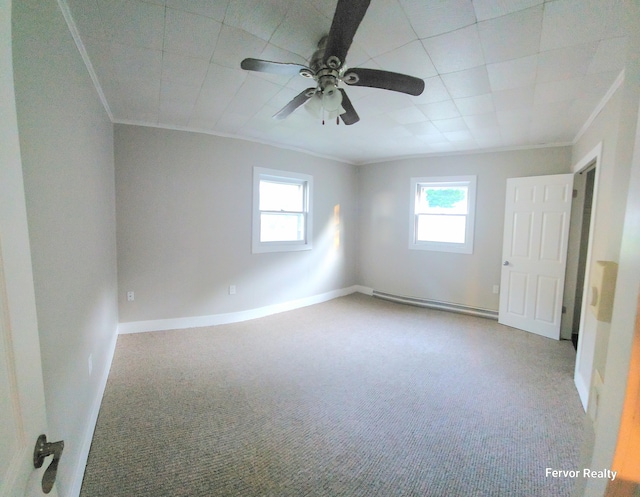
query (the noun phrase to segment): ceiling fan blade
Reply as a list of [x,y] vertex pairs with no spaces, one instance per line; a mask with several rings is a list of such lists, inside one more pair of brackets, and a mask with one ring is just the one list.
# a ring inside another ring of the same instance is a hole
[[312,70],[306,66],[292,63],[282,63],[250,58],[246,58],[241,63],[241,68],[245,70],[284,75],[294,75],[301,74],[301,71],[307,71],[312,74],[314,74]]
[[346,93],[343,89],[339,89],[342,94],[342,107],[346,111],[342,114],[340,116],[345,125],[350,125],[355,123],[359,121],[360,119]]
[[[342,79],[347,84],[354,86],[361,86],[385,89],[404,93],[416,96],[420,95],[424,91],[425,84],[423,80],[419,78],[403,74],[374,69],[356,68],[348,70]],[[349,77],[353,74],[356,77]]]
[[303,104],[310,98],[315,94],[316,88],[307,88],[291,100],[288,104],[275,114],[272,117],[275,119],[280,120],[284,119],[290,115],[294,111]]
[[[334,69],[341,67],[345,61],[347,53],[352,43],[355,34],[369,6],[371,0],[338,0],[337,6],[327,40],[326,47],[323,58],[323,63]],[[332,57],[336,57],[339,61],[335,67],[327,61]]]

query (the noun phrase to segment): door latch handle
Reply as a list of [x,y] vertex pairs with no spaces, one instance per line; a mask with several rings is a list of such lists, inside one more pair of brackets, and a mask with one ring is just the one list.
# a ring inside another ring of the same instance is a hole
[[508,260],[506,260],[503,262],[503,266],[508,266],[510,264]]
[[52,443],[47,441],[46,435],[43,434],[38,437],[34,450],[33,461],[35,469],[42,467],[43,464],[46,457],[53,455],[53,459],[51,463],[47,468],[44,473],[42,481],[42,489],[45,494],[49,493],[52,489],[56,479],[58,466],[64,447],[64,441],[60,441]]

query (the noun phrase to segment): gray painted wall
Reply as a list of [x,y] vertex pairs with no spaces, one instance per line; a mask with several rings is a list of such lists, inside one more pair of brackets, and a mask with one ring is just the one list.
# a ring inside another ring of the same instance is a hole
[[[626,30],[630,35],[625,71],[625,81],[594,122],[573,148],[573,160],[577,161],[598,142],[602,142],[603,151],[600,174],[600,186],[596,206],[596,221],[592,260],[613,260],[619,263],[612,321],[608,324],[589,319],[586,323],[585,333],[595,345],[594,368],[601,371],[604,382],[599,398],[599,407],[594,410],[595,396],[590,399],[590,412],[597,414],[594,424],[589,423],[585,430],[584,467],[610,467],[616,445],[629,370],[631,346],[633,339],[640,292],[640,212],[640,70],[640,32],[637,28],[640,22],[640,2],[627,2]],[[591,479],[578,484],[573,495],[602,496],[607,482]],[[586,376],[587,385],[591,385],[592,378]]]
[[[125,125],[115,125],[115,144],[118,266],[120,321],[126,322],[211,315],[248,310],[316,295],[356,284],[356,207],[357,187],[356,167],[325,159],[239,140],[201,134]],[[254,165],[305,173],[313,176],[313,250],[296,252],[251,254],[252,176]],[[334,224],[334,206],[340,206],[340,224]],[[129,303],[125,297],[128,291],[135,291],[135,300]],[[237,285],[237,294],[229,296],[228,285]],[[333,245],[339,229],[339,246]]]
[[[65,440],[64,457],[60,465],[57,486],[61,495],[66,495],[73,484],[87,430],[91,430],[92,411],[99,392],[117,328],[114,166],[113,161],[113,129],[55,0],[22,0],[13,4],[13,42],[16,101],[26,198],[47,411],[50,430],[49,440]],[[88,358],[92,353],[93,375],[89,375]]]
[[[431,299],[493,310],[498,310],[499,296],[492,293],[493,285],[500,285],[500,278],[506,183],[507,178],[570,172],[570,147],[557,147],[503,152],[416,158],[362,166],[359,171],[361,212],[360,221],[360,284],[381,291],[403,296]],[[477,191],[474,250],[473,255],[413,250],[408,250],[410,195],[410,178],[424,176],[452,176],[457,175],[477,175]]]

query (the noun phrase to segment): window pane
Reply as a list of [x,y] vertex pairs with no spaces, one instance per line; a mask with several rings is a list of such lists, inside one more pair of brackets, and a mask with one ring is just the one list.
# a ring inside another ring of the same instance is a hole
[[416,241],[433,242],[465,243],[465,238],[466,216],[452,215],[423,215],[418,215],[418,220]]
[[418,190],[419,196],[416,208],[417,213],[421,213],[438,214],[442,213],[453,214],[468,214],[468,187],[464,186],[437,186],[419,185]]
[[304,214],[265,213],[261,213],[260,238],[260,242],[289,241],[304,241]]
[[303,212],[304,190],[302,183],[283,183],[261,180],[259,190],[259,210],[284,211],[290,211]]

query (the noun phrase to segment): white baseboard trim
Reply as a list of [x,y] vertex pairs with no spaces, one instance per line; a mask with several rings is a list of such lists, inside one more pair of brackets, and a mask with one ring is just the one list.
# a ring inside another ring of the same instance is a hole
[[493,310],[473,307],[461,304],[452,303],[420,298],[399,296],[373,290],[371,296],[385,300],[411,305],[447,311],[498,320],[498,312]]
[[120,323],[118,329],[118,334],[127,334],[154,331],[160,331],[211,326],[240,322],[267,316],[311,305],[320,303],[357,292],[371,294],[366,287],[356,285],[349,287],[335,290],[314,296],[243,311],[203,316],[143,321]]
[[87,462],[94,434],[101,405],[116,347],[117,338],[118,334],[116,329],[106,351],[105,366],[100,377],[99,382],[91,408],[89,417],[85,431],[81,443],[80,453],[75,464],[75,469],[73,473],[73,480],[66,497],[79,497],[82,485]]

